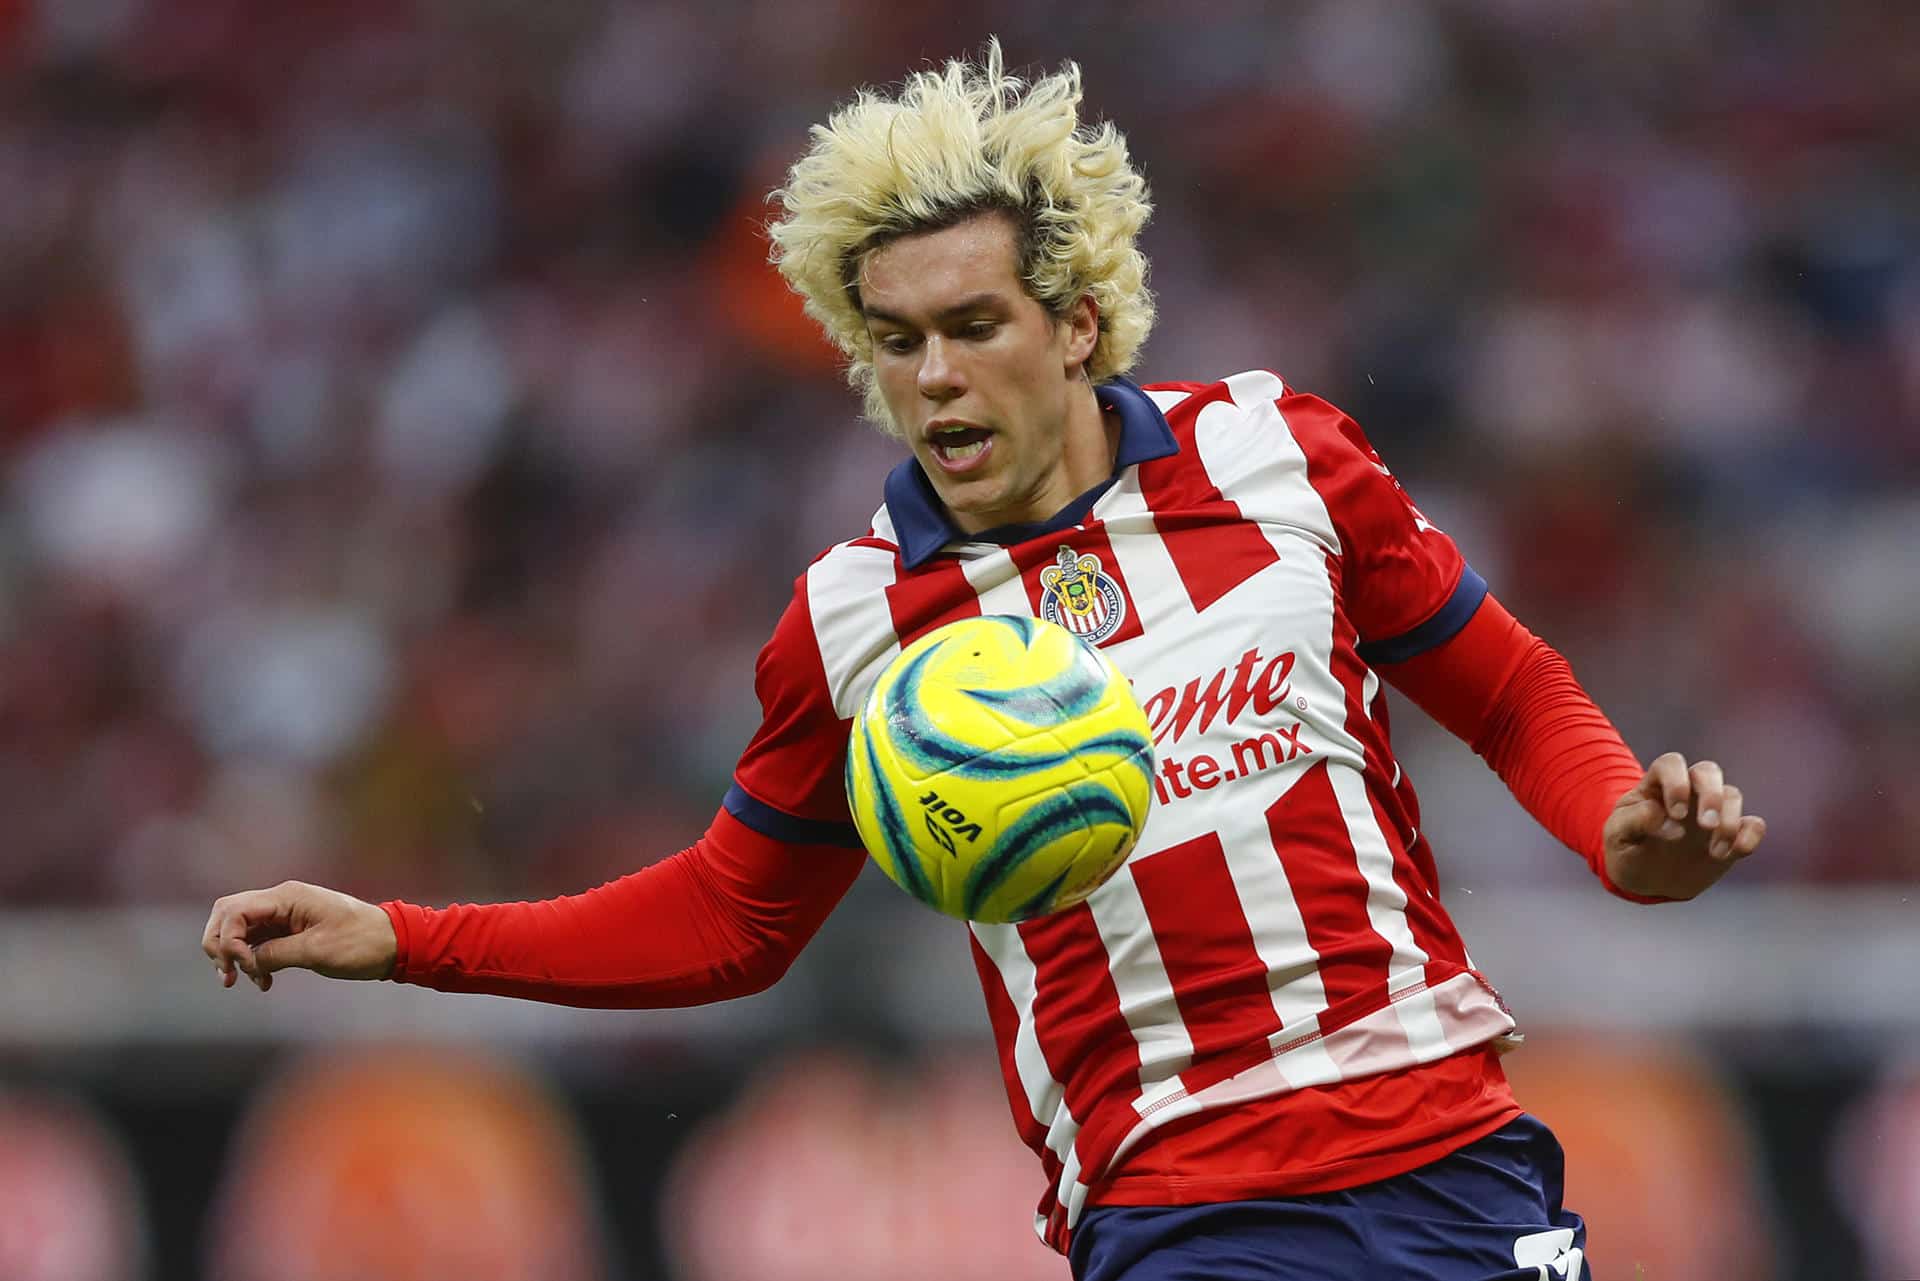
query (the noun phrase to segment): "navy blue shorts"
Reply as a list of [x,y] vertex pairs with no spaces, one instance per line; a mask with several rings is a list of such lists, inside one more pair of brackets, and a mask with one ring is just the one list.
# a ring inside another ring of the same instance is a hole
[[1525,1114],[1514,1122],[1436,1162],[1399,1176],[1347,1190],[1299,1197],[1164,1208],[1102,1207],[1087,1211],[1071,1240],[1070,1260],[1076,1281],[1347,1281],[1418,1278],[1422,1281],[1593,1281],[1584,1261],[1584,1220],[1562,1208],[1564,1155],[1545,1124]]

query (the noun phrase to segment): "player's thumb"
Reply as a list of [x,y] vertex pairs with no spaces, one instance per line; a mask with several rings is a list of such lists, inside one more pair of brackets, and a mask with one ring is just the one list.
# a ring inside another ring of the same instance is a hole
[[1607,823],[1617,838],[1632,842],[1638,842],[1652,836],[1665,822],[1665,811],[1657,796],[1650,796],[1638,789],[1621,797]]
[[264,975],[290,968],[303,968],[311,965],[312,942],[308,933],[297,933],[268,940],[252,946],[256,973]]

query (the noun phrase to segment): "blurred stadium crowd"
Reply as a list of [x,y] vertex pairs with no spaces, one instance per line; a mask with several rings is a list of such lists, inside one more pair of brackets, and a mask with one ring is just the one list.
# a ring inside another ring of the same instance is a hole
[[[1265,366],[1353,412],[1420,503],[1526,623],[1562,650],[1639,751],[1716,756],[1772,830],[1741,879],[1811,885],[1920,880],[1920,331],[1920,6],[1715,0],[1362,0],[967,4],[439,0],[0,0],[0,905],[186,904],[293,875],[376,898],[493,899],[571,892],[672,852],[701,831],[755,722],[751,661],[809,558],[865,526],[897,447],[861,425],[831,356],[764,262],[765,195],[835,101],[999,34],[1015,63],[1082,62],[1092,111],[1121,125],[1156,194],[1148,242],[1163,317],[1139,376],[1194,379]],[[402,1155],[378,1124],[297,1130],[312,1117],[409,1117],[421,1160],[506,1171],[459,1203],[517,1206],[392,1239],[450,1243],[488,1223],[563,1275],[604,1275],[595,1194],[573,1180],[582,1141],[527,1085],[441,1081],[442,1062],[362,1075],[299,1071],[253,1104],[200,1254],[217,1277],[324,1276],[251,1221],[392,1224],[441,1211],[365,1179]],[[867,1130],[817,1124],[864,1071],[832,1057],[774,1074],[676,1167],[678,1276],[863,1276],[846,1251],[873,1241],[800,1188],[741,1180],[773,1149],[848,1200],[938,1185],[1003,1228],[1030,1200],[1025,1171],[983,1151],[936,1171],[911,1168],[904,1113]],[[1551,1039],[1514,1073],[1568,1140],[1590,1216],[1636,1227],[1595,1257],[1666,1260],[1647,1276],[1768,1275],[1764,1198],[1741,1119],[1698,1064],[1663,1047],[1595,1078],[1591,1047],[1556,1056]],[[26,1097],[0,1108],[0,1204],[80,1225],[65,1237],[0,1213],[0,1258],[14,1276],[143,1276],[135,1178],[98,1120]],[[1584,882],[1469,752],[1407,709],[1394,726],[1450,884]],[[1920,1269],[1920,1164],[1912,1156],[1920,1087],[1899,1073],[1856,1117],[1835,1181],[1875,1189],[1854,1223],[1881,1274]],[[1054,1275],[1053,1260],[935,1237],[876,1251],[872,1275]],[[278,1142],[303,1147],[334,1138],[340,1178],[285,1194],[245,1172]],[[951,1083],[954,1145],[1002,1121],[992,1088]],[[407,1265],[348,1261],[341,1276],[429,1276],[447,1260],[421,1245]],[[537,1185],[580,1245],[563,1273],[538,1217]],[[86,1195],[27,1197],[69,1168]],[[855,897],[844,911],[907,911],[895,897]],[[420,1099],[470,1099],[457,1126]],[[498,1142],[469,1132],[479,1114],[504,1116]],[[1620,1082],[1633,1108],[1588,1105]]]
[[[1016,61],[1081,60],[1093,110],[1122,124],[1158,199],[1149,241],[1164,316],[1140,375],[1197,378],[1264,365],[1354,412],[1415,495],[1523,619],[1563,650],[1640,750],[1718,755],[1774,827],[1753,878],[1910,881],[1919,872],[1920,526],[1920,185],[1915,185],[1920,11],[1900,5],[1348,0],[1283,8],[1223,2],[1170,18],[1150,5],[986,4],[961,15],[864,0],[716,5],[15,0],[0,6],[0,440],[7,490],[0,530],[0,897],[16,904],[192,900],[293,874],[379,896],[504,897],[574,890],[670,852],[701,829],[755,720],[750,660],[810,556],[865,527],[892,447],[860,426],[830,357],[763,263],[764,198],[814,122],[851,89],[1000,33]],[[1410,762],[1443,857],[1505,880],[1574,879],[1464,751],[1416,733]]]

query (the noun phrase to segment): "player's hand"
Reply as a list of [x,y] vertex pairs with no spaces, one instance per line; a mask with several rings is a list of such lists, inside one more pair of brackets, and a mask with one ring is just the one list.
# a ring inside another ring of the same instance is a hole
[[289,968],[305,968],[331,978],[372,980],[388,977],[398,956],[395,932],[384,909],[340,892],[296,881],[287,881],[275,887],[225,896],[214,902],[203,937],[203,948],[227,988],[243,973],[264,992],[272,986],[274,972]]
[[1611,881],[1620,888],[1636,894],[1676,900],[1691,899],[1710,887],[1737,862],[1757,849],[1767,829],[1763,818],[1743,813],[1742,791],[1725,782],[1719,764],[1704,760],[1689,767],[1680,753],[1668,753],[1654,760],[1640,783],[1620,798],[1604,826],[1605,865]]

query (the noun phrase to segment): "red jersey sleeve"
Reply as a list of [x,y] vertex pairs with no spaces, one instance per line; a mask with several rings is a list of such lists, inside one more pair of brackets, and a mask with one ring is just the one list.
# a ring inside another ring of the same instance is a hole
[[1622,890],[1606,875],[1603,828],[1617,799],[1639,782],[1644,769],[1612,724],[1582,688],[1565,659],[1516,620],[1497,600],[1489,596],[1458,635],[1406,662],[1383,669],[1387,679],[1486,760],[1531,815],[1563,843],[1583,855],[1609,892],[1639,903],[1660,902]]
[[794,844],[826,844],[859,849],[845,794],[844,767],[851,722],[835,712],[809,608],[804,576],[756,664],[755,687],[762,709],[762,723],[739,760],[723,808],[743,824],[767,836]]
[[452,906],[438,910],[395,900],[382,904],[396,932],[397,956],[391,979],[447,991],[494,994],[598,1008],[656,1008],[704,1004],[759,992],[782,976],[853,882],[864,864],[863,854],[829,846],[795,846],[768,838],[721,812],[701,840],[670,858],[584,893],[541,901]]
[[1404,661],[1446,641],[1467,624],[1486,595],[1486,584],[1466,563],[1452,539],[1429,521],[1386,467],[1355,421],[1320,398],[1288,389],[1277,404],[1307,460],[1310,481],[1326,505],[1341,546],[1340,588],[1345,612],[1359,634],[1359,656],[1371,665]]

